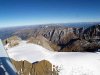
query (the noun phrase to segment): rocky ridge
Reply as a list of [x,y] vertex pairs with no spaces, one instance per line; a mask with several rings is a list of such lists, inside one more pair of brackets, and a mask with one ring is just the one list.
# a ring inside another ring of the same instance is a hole
[[[72,51],[78,52],[76,51],[80,52],[79,51],[81,52],[86,51],[92,52],[97,51],[100,47],[100,24],[96,24],[98,25],[94,25],[87,28],[83,27],[79,28],[78,27],[74,27],[60,26],[61,25],[57,26],[58,25],[52,26],[40,26],[33,28],[29,28],[21,29],[17,31],[12,34],[13,36],[17,36],[25,40],[27,40],[27,38],[31,43],[32,39],[28,39],[31,37],[35,38],[32,40],[42,41],[40,42],[40,46],[41,45],[45,47],[46,47],[45,44],[48,44],[48,48],[52,47],[50,48],[54,50],[54,51],[65,52],[74,52]],[[34,41],[33,42],[34,44]],[[36,41],[35,42],[36,44]]]

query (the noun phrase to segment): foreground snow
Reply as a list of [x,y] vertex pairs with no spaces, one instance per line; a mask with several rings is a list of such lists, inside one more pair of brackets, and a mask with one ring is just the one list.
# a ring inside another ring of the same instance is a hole
[[58,52],[60,53],[56,52],[52,52],[38,45],[34,44],[28,44],[24,41],[23,41],[17,46],[12,48],[8,48],[8,50],[7,51],[10,57],[16,60],[26,60],[32,63],[36,61],[39,61],[44,60],[44,59],[49,61],[54,65],[58,66],[59,70],[60,70],[59,75],[100,75],[100,55],[99,51],[98,53],[91,53],[85,52],[87,53],[77,52]]

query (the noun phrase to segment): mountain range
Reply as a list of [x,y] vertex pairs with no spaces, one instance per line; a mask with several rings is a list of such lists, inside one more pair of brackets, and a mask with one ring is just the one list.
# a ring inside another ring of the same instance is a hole
[[91,23],[72,23],[62,24],[64,23],[60,24],[50,24],[44,25],[30,26],[14,27],[8,28],[4,28],[0,29],[0,38],[5,41],[6,41],[5,44],[10,41],[8,39],[13,36],[16,36],[22,39],[23,40],[28,40],[28,42],[35,43],[40,45],[48,49],[51,49],[55,51],[62,52],[86,52],[84,51],[93,52],[98,51],[99,48],[100,50],[100,23],[98,22],[96,22]]

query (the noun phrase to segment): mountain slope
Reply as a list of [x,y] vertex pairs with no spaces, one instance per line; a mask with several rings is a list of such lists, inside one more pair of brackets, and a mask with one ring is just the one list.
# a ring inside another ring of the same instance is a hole
[[[48,45],[47,49],[48,48],[52,47],[50,48],[54,50],[54,51],[63,52],[86,52],[84,51],[93,52],[98,51],[99,48],[100,50],[100,24],[95,24],[95,25],[84,27],[69,27],[62,25],[53,25],[55,26],[51,25],[47,26],[47,25],[40,26],[36,26],[22,27],[18,29],[18,28],[14,30],[12,28],[11,32],[10,30],[6,32],[3,31],[6,36],[2,35],[2,34],[1,32],[0,36],[3,36],[0,38],[4,37],[17,36],[24,40],[26,40],[30,38],[31,37],[35,38],[35,41],[36,39],[39,43],[41,40],[41,44],[40,45],[46,48],[47,47],[43,45],[48,44]],[[9,33],[11,34],[8,35],[8,33]],[[7,40],[6,38],[5,40]],[[6,34],[7,33],[7,36]],[[43,42],[44,41],[46,42]]]
[[26,60],[32,63],[37,61],[46,60],[50,61],[53,65],[58,66],[59,71],[60,69],[59,75],[66,75],[64,74],[69,75],[100,75],[100,55],[99,51],[98,53],[92,53],[84,52],[86,53],[76,52],[73,53],[69,52],[71,53],[65,52],[53,52],[44,48],[40,46],[39,45],[26,43],[25,41],[22,41],[20,44],[12,48],[8,48],[8,50],[7,51],[10,57],[16,60]]

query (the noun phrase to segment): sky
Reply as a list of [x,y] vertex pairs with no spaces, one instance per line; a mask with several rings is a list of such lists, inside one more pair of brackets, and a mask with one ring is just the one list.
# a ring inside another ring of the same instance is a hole
[[0,0],[0,28],[3,27],[19,26],[24,25],[35,25],[42,24],[59,23],[63,23],[80,22],[100,22],[100,0]]

